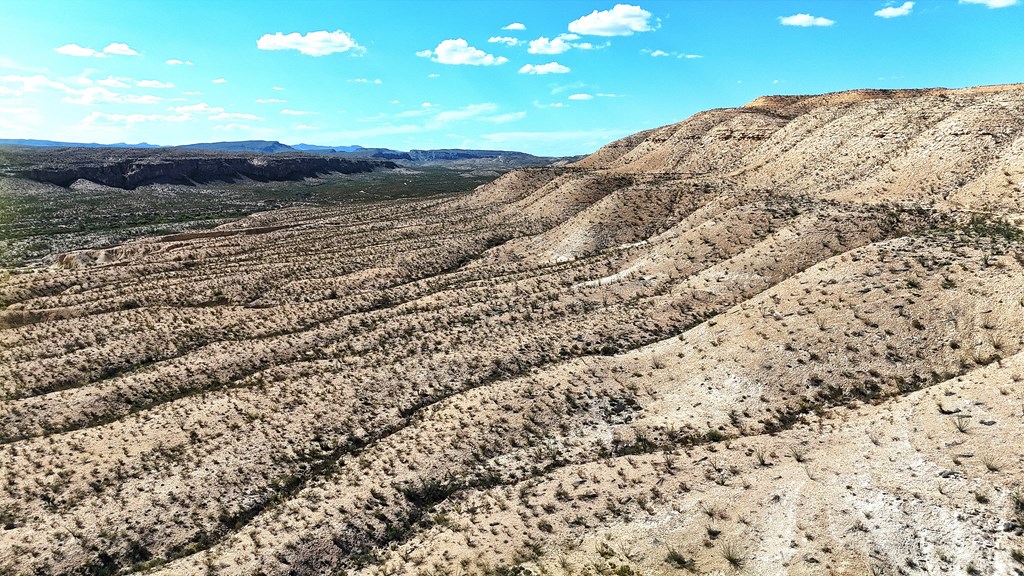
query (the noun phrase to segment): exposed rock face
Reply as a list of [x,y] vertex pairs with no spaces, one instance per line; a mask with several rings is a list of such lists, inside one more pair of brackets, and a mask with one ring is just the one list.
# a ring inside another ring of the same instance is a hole
[[9,175],[67,187],[77,180],[82,179],[117,188],[132,189],[149,184],[176,184],[189,185],[223,181],[229,182],[247,178],[259,181],[296,180],[328,173],[350,174],[397,167],[393,162],[370,159],[349,159],[308,154],[239,154],[169,150],[105,150],[99,153],[81,149],[62,148],[36,150],[18,149],[13,155],[16,161],[4,171]]

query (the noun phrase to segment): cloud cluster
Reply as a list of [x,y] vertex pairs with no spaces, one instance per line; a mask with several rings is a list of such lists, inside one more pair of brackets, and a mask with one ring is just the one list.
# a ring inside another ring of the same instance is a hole
[[570,72],[570,68],[567,67],[556,62],[552,62],[538,65],[528,64],[525,65],[519,69],[519,74],[534,74],[538,75],[551,74],[564,74]]
[[991,9],[1004,8],[1018,4],[1018,0],[959,0],[959,3],[977,4],[984,5]]
[[518,22],[514,22],[502,27],[502,30],[525,30],[526,28],[524,24]]
[[573,48],[587,50],[594,48],[592,44],[585,42],[573,42],[581,37],[576,34],[568,33],[570,34],[562,34],[552,39],[542,36],[529,42],[528,52],[532,54],[561,54]]
[[509,36],[493,36],[488,39],[488,43],[500,43],[505,44],[509,46],[516,46],[522,43],[522,41],[516,38]]
[[508,62],[507,58],[494,56],[469,45],[465,39],[460,38],[456,39],[447,39],[439,43],[435,49],[416,52],[417,57],[430,57],[432,61],[444,64],[482,66],[499,65]]
[[274,34],[265,34],[257,40],[257,47],[262,50],[296,50],[303,54],[311,56],[321,56],[350,51],[357,53],[365,53],[365,48],[357,43],[348,33],[338,30],[331,32],[324,30],[301,34],[296,32],[285,34],[278,32]]
[[829,19],[821,17],[817,17],[804,13],[801,13],[784,17],[779,17],[779,20],[782,25],[789,26],[810,27],[814,26],[819,27],[825,27],[832,26],[835,22]]
[[646,32],[654,29],[651,23],[652,14],[638,6],[623,4],[617,4],[611,10],[595,11],[572,22],[567,26],[570,32],[582,35],[611,36],[629,36],[637,32]]
[[875,12],[873,15],[887,19],[890,18],[906,16],[910,14],[914,6],[914,2],[909,1],[899,6],[889,6],[881,9]]
[[140,55],[137,51],[131,48],[126,43],[119,43],[115,42],[107,45],[102,51],[91,48],[81,46],[74,43],[63,45],[54,49],[54,51],[65,55],[77,57],[94,57],[101,58],[113,55],[134,56]]

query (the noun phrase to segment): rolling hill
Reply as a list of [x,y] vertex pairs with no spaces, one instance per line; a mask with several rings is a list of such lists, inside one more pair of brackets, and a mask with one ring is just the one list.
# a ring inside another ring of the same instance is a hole
[[952,90],[857,91],[811,96],[763,97],[741,108],[712,110],[616,141],[574,164],[513,170],[467,195],[261,212],[208,231],[150,237],[111,248],[65,253],[51,269],[8,271],[0,283],[0,525],[0,571],[15,574],[638,574],[726,573],[777,574],[1020,573],[1024,565],[1024,275],[1024,85]]

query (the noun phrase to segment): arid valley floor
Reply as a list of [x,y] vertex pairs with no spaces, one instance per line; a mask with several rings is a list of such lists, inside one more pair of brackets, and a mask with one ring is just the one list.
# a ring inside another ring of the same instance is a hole
[[760,98],[741,108],[713,110],[620,140],[569,166],[516,169],[471,192],[266,210],[207,229],[131,239],[115,247],[67,252],[51,265],[0,269],[0,574],[658,575],[663,574],[1024,574],[1024,121],[1024,85],[955,90],[859,91],[812,96]]

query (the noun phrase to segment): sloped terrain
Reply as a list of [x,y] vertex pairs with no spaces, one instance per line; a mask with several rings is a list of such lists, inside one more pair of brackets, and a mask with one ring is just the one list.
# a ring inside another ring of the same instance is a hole
[[757,574],[1023,573],[1024,553],[1024,239],[1021,232],[1024,86],[965,90],[866,91],[807,97],[764,97],[741,109],[711,111],[616,142],[571,166],[515,170],[469,194],[262,212],[209,230],[140,239],[111,248],[65,253],[51,269],[8,269],[0,283],[0,574],[654,574],[743,572]]

